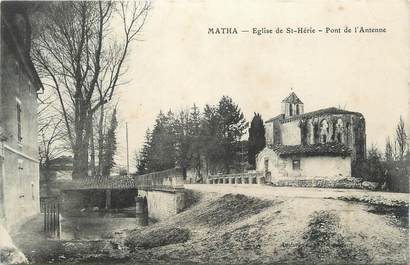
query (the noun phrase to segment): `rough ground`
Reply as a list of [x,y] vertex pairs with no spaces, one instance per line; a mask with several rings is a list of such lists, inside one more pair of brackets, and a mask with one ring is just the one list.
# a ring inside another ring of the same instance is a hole
[[[219,193],[211,193],[205,190],[191,193],[192,201],[196,203],[181,213],[163,222],[159,222],[143,229],[139,228],[132,231],[126,231],[126,239],[122,236],[108,240],[75,243],[61,242],[46,249],[37,244],[36,253],[49,253],[51,249],[62,251],[52,257],[48,257],[48,262],[52,258],[54,262],[93,262],[97,263],[108,262],[118,264],[191,264],[196,263],[219,264],[281,264],[285,263],[300,264],[409,264],[408,223],[408,194],[384,194],[337,190],[328,190],[324,192],[310,189],[271,189],[264,187],[244,187],[238,188],[226,186],[215,189]],[[15,243],[26,253],[33,248],[29,243],[21,239]],[[28,255],[31,260],[45,262],[42,255]],[[21,248],[21,242],[27,243]]]
[[[335,263],[350,264],[361,263],[408,264],[408,226],[401,221],[402,216],[389,212],[375,212],[372,205],[365,202],[347,201],[332,198],[282,197],[263,196],[256,198],[240,194],[204,193],[199,204],[167,221],[154,225],[145,231],[137,230],[132,232],[127,241],[135,261],[165,261],[172,264],[179,261],[185,261],[201,263],[240,264],[254,264],[267,263],[324,264]],[[190,238],[182,242],[145,249],[134,246],[139,241],[132,236],[136,234],[146,235],[167,227],[178,227],[190,232]],[[387,199],[387,203],[391,208],[391,200]]]

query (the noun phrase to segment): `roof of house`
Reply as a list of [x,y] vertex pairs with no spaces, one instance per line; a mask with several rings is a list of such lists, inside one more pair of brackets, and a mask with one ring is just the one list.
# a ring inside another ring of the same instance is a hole
[[96,176],[94,177],[88,177],[64,183],[61,188],[63,190],[98,190],[119,189],[123,190],[126,189],[136,189],[136,184],[134,178],[129,176]]
[[[1,4],[1,12],[2,14],[1,19],[3,39],[4,39],[6,43],[9,43],[9,46],[16,57],[22,64],[26,73],[33,83],[37,90],[44,90],[44,87],[41,81],[30,55],[30,49],[31,43],[27,45],[22,42],[22,40],[17,36],[22,33],[20,29],[16,26],[13,20],[16,14],[21,14],[24,18],[26,23],[27,29],[26,34],[28,34],[27,39],[31,40],[31,24],[27,14],[28,1],[22,1],[18,2],[14,1],[9,1]],[[29,47],[23,47],[24,45]]]
[[276,116],[266,121],[265,123],[268,123],[278,119],[282,123],[293,121],[295,120],[306,119],[326,114],[353,114],[362,116],[362,114],[358,112],[354,112],[341,109],[334,107],[328,107],[330,108],[326,108],[310,112],[305,113],[300,115],[296,115],[288,117],[286,117],[282,114]]
[[324,144],[300,145],[280,145],[270,146],[271,149],[280,156],[299,155],[315,156],[318,155],[329,155],[346,156],[350,155],[351,151],[348,147],[340,143],[326,143]]
[[292,92],[281,102],[286,103],[299,104],[303,104],[303,103],[297,96],[294,92]]

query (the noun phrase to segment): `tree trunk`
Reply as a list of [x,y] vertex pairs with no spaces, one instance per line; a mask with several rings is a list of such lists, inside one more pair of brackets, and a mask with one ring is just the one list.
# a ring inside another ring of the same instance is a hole
[[88,160],[89,138],[90,132],[87,127],[88,123],[89,115],[89,107],[80,100],[81,103],[76,111],[75,128],[76,128],[75,147],[73,151],[74,155],[73,160],[73,171],[72,175],[73,179],[78,179],[82,178],[87,177],[88,173]]
[[104,104],[102,104],[100,108],[100,116],[98,132],[98,174],[100,175],[102,174],[103,158],[103,147],[104,141],[103,137],[104,115]]
[[90,131],[90,138],[89,136],[90,142],[90,146],[91,150],[90,159],[91,175],[94,176],[96,175],[96,171],[95,154],[94,135],[93,120],[93,116],[91,115],[89,119],[89,124],[88,128]]

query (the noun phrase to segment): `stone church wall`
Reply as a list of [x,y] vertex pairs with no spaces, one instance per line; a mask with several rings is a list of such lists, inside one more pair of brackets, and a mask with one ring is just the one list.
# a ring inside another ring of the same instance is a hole
[[299,126],[299,119],[294,121],[281,124],[281,128],[282,142],[283,145],[297,145],[301,144],[301,132]]

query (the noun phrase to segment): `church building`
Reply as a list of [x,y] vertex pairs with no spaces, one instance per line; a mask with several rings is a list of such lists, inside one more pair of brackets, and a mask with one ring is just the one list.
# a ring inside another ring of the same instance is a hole
[[350,177],[352,164],[365,158],[366,150],[365,120],[362,114],[333,107],[327,108],[305,113],[303,103],[293,91],[289,96],[282,101],[282,113],[265,122],[265,130],[266,146],[256,157],[256,170],[266,172],[272,179],[289,178],[298,178],[302,179],[319,178]]

